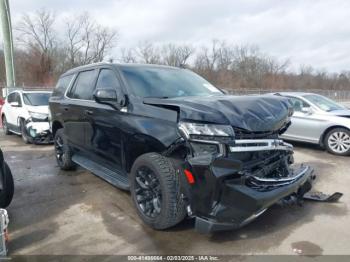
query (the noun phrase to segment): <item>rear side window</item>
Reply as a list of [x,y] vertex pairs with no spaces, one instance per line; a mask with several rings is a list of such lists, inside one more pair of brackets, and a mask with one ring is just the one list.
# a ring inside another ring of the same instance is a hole
[[69,85],[74,75],[66,75],[68,76],[64,76],[59,79],[54,90],[52,94],[52,96],[59,97],[63,96]]
[[68,95],[68,97],[76,99],[88,100],[92,100],[93,93],[95,86],[95,84],[96,70],[91,70],[87,71],[84,71],[79,73],[73,87],[70,91]]
[[11,103],[15,101],[15,93],[12,93],[8,95],[7,99],[8,103]]

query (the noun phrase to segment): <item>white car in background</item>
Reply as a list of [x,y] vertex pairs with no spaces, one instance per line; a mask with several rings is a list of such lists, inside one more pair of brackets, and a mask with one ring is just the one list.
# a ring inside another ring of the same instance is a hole
[[48,116],[49,116],[48,102],[52,92],[46,91],[27,91],[17,90],[12,92],[8,95],[2,108],[1,116],[3,129],[5,134],[15,133],[22,136],[24,143],[48,143],[52,142],[52,138],[50,128]]
[[293,92],[282,92],[274,94],[290,98],[294,108],[294,113],[291,120],[291,125],[281,137],[286,140],[306,142],[311,143],[318,144],[327,149],[330,153],[338,155],[350,155],[350,110],[344,106],[337,103],[330,99],[320,95],[311,93]]

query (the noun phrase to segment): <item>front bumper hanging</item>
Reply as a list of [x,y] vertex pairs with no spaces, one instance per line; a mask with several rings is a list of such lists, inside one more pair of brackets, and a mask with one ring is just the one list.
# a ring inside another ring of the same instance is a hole
[[[280,140],[272,140],[268,139],[256,140],[246,140],[236,141],[235,145],[229,148],[230,152],[246,154],[252,152],[262,151],[281,152],[281,158],[276,163],[265,163],[267,158],[262,158],[261,163],[275,172],[275,167],[284,162],[287,167],[284,174],[279,176],[264,176],[260,169],[252,173],[244,172],[244,163],[232,156],[220,156],[216,158],[200,156],[188,158],[183,168],[191,170],[195,178],[196,183],[184,189],[184,194],[188,201],[189,205],[188,209],[190,214],[195,218],[195,229],[201,233],[209,233],[217,231],[235,229],[243,226],[249,223],[262,214],[271,206],[278,203],[284,203],[299,202],[303,199],[316,200],[312,194],[308,193],[312,187],[312,183],[315,178],[313,167],[303,165],[297,166],[290,164],[293,147],[290,145]],[[318,201],[333,200],[337,200],[342,196],[338,194],[329,197],[321,196]]]
[[51,133],[50,128],[49,122],[34,122],[30,121],[26,123],[26,128],[27,136],[35,143],[42,144],[47,143],[51,143],[53,142],[53,138]]

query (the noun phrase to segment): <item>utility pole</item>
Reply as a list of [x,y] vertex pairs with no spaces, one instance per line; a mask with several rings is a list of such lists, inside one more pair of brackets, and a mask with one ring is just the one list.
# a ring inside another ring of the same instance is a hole
[[11,22],[10,9],[8,0],[0,0],[0,15],[2,30],[4,50],[5,65],[6,71],[6,77],[7,87],[15,87],[15,76],[14,57],[13,46],[12,29]]

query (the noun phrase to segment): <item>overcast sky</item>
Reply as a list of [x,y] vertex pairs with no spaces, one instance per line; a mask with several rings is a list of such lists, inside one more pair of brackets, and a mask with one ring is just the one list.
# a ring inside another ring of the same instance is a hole
[[[300,64],[311,65],[316,68],[336,72],[350,69],[350,1],[345,0],[204,0],[84,0],[10,0],[11,10],[14,24],[23,13],[30,12],[43,8],[54,10],[58,17],[73,13],[88,11],[99,23],[118,29],[120,36],[119,47],[136,46],[140,41],[187,43],[197,46],[209,44],[213,38],[226,40],[235,44],[253,44],[259,46],[262,51],[277,58],[291,60],[293,69],[298,69]],[[115,57],[118,53],[118,48],[114,52]]]

